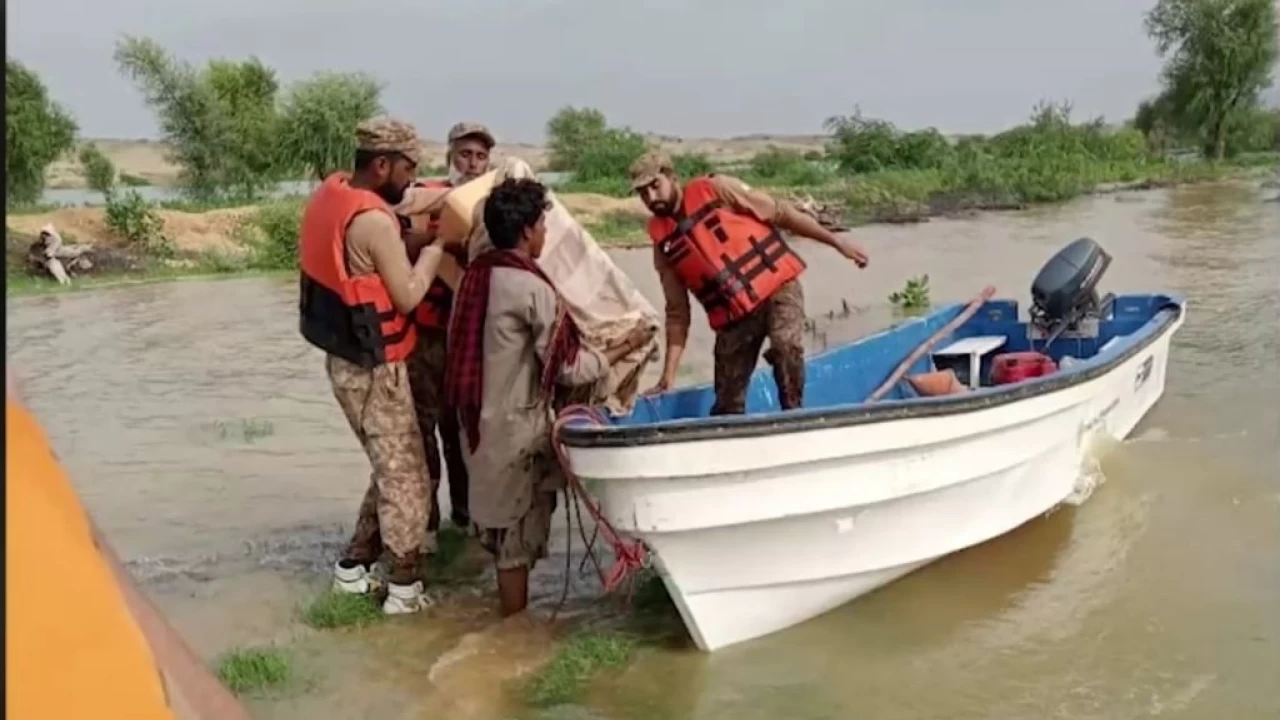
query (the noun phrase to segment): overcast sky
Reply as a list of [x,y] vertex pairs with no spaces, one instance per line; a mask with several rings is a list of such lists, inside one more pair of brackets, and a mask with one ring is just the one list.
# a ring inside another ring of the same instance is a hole
[[615,123],[664,134],[691,136],[818,132],[824,118],[855,107],[905,126],[935,125],[946,132],[985,132],[1020,122],[1040,98],[1072,99],[1080,116],[1101,114],[1119,121],[1157,87],[1160,63],[1141,23],[1151,0],[725,0],[458,0],[448,3],[430,0],[109,0],[7,0],[8,53],[40,72],[54,96],[75,114],[86,137],[154,137],[155,123],[130,84],[119,76],[110,55],[121,33],[151,36],[186,60],[257,55],[289,83],[318,70],[364,70],[385,81],[384,103],[392,113],[408,118],[426,135],[441,136],[457,119],[479,119],[508,141],[540,142],[546,118],[565,103],[598,107]]

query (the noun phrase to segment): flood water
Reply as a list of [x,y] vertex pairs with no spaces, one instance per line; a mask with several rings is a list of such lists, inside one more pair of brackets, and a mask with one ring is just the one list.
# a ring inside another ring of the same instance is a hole
[[[855,231],[872,255],[871,267],[861,272],[822,247],[800,245],[811,265],[804,286],[822,346],[882,328],[892,317],[885,298],[911,275],[929,273],[934,302],[968,299],[988,283],[1025,303],[1033,274],[1056,249],[1083,234],[1097,239],[1115,258],[1103,285],[1113,291],[1174,291],[1190,296],[1188,320],[1174,341],[1166,395],[1128,442],[1101,458],[1106,481],[1084,505],[1060,509],[996,540],[940,561],[876,593],[799,627],[708,656],[685,648],[643,649],[629,669],[596,682],[575,712],[549,711],[544,717],[748,719],[945,718],[1280,718],[1280,429],[1280,207],[1252,185],[1218,185],[1093,197],[1052,208]],[[278,718],[502,718],[528,715],[502,692],[503,683],[546,655],[549,642],[541,632],[495,627],[480,587],[428,614],[357,632],[315,633],[295,621],[296,605],[323,586],[367,482],[368,468],[327,387],[320,356],[298,338],[294,282],[253,280],[161,284],[9,300],[9,358],[92,514],[179,627],[209,658],[234,645],[285,642],[300,659],[301,689],[250,703],[256,716]],[[709,378],[710,336],[702,325],[686,355],[687,379]],[[620,253],[617,258],[656,304],[660,295],[646,254]],[[563,556],[552,556],[536,589],[543,608],[558,595]]]

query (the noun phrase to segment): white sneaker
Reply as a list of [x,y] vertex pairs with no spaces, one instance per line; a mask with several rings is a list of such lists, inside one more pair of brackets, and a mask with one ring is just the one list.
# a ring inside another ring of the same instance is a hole
[[412,614],[424,609],[430,605],[430,601],[424,592],[424,586],[422,581],[418,581],[410,585],[399,585],[392,583],[388,583],[388,594],[383,606],[383,612],[388,615]]
[[358,564],[350,568],[344,568],[340,562],[334,565],[334,574],[333,591],[352,594],[367,594],[373,589],[371,581],[371,572],[368,566]]

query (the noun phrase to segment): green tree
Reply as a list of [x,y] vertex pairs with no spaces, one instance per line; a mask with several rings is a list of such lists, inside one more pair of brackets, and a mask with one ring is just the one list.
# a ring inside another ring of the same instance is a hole
[[597,109],[566,106],[558,111],[547,123],[546,132],[549,155],[548,164],[549,169],[557,172],[578,170],[583,155],[588,149],[601,143],[609,130],[604,114]]
[[118,43],[114,57],[122,73],[134,81],[157,116],[163,134],[171,149],[171,159],[182,167],[180,181],[187,193],[199,199],[211,199],[221,195],[252,200],[281,179],[284,164],[277,139],[280,123],[275,101],[279,86],[274,72],[255,58],[240,62],[215,60],[201,70],[179,60],[153,40],[126,36]]
[[81,147],[78,156],[87,183],[90,188],[99,192],[108,198],[113,192],[116,180],[116,168],[110,159],[93,143],[87,143]]
[[63,108],[49,98],[47,89],[36,73],[14,59],[6,58],[6,204],[32,203],[39,200],[45,186],[45,174],[48,166],[62,154],[73,148],[78,130],[76,122]]
[[355,128],[360,122],[382,112],[380,100],[381,86],[374,78],[363,74],[324,73],[293,86],[282,107],[280,147],[283,153],[298,170],[313,178],[322,179],[332,172],[350,166],[355,149]]
[[901,133],[895,126],[886,121],[864,117],[859,108],[855,107],[854,112],[847,116],[834,116],[824,121],[824,129],[832,133],[826,153],[835,160],[841,171],[852,174],[878,171],[892,168],[896,166],[898,140]]
[[578,163],[572,168],[575,180],[585,182],[608,180],[626,180],[631,164],[648,149],[648,144],[643,136],[629,129],[608,128],[603,135],[590,141],[578,150]]
[[278,143],[280,127],[277,99],[279,87],[275,72],[255,57],[238,62],[222,60],[211,61],[201,74],[201,80],[210,86],[214,98],[215,118],[221,129],[220,138],[224,147],[221,171],[222,188],[233,196],[249,199],[257,198],[264,190],[272,189],[286,175],[281,149]]
[[1130,123],[1132,127],[1142,133],[1146,139],[1149,147],[1153,152],[1162,153],[1170,149],[1175,141],[1175,134],[1172,128],[1167,96],[1162,94],[1153,99],[1144,100],[1140,102]]
[[1228,138],[1233,122],[1239,122],[1239,116],[1257,107],[1261,91],[1270,85],[1271,71],[1277,56],[1276,10],[1273,0],[1159,0],[1146,18],[1146,26],[1161,55],[1167,59],[1163,72],[1163,81],[1172,118],[1181,126],[1195,129],[1205,154],[1215,159],[1222,159],[1228,152]]

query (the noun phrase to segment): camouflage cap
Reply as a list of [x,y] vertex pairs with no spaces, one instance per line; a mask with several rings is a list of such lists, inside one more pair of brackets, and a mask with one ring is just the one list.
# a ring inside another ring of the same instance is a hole
[[483,124],[467,122],[459,122],[452,127],[449,132],[447,138],[447,142],[451,144],[460,139],[467,137],[477,137],[491,149],[496,143],[495,139],[487,127]]
[[357,148],[365,151],[403,154],[415,163],[420,163],[422,152],[417,132],[413,125],[387,116],[379,116],[360,123],[356,130]]
[[652,182],[658,175],[674,173],[674,167],[672,159],[667,153],[660,151],[649,151],[633,162],[629,171],[632,187],[639,188]]

